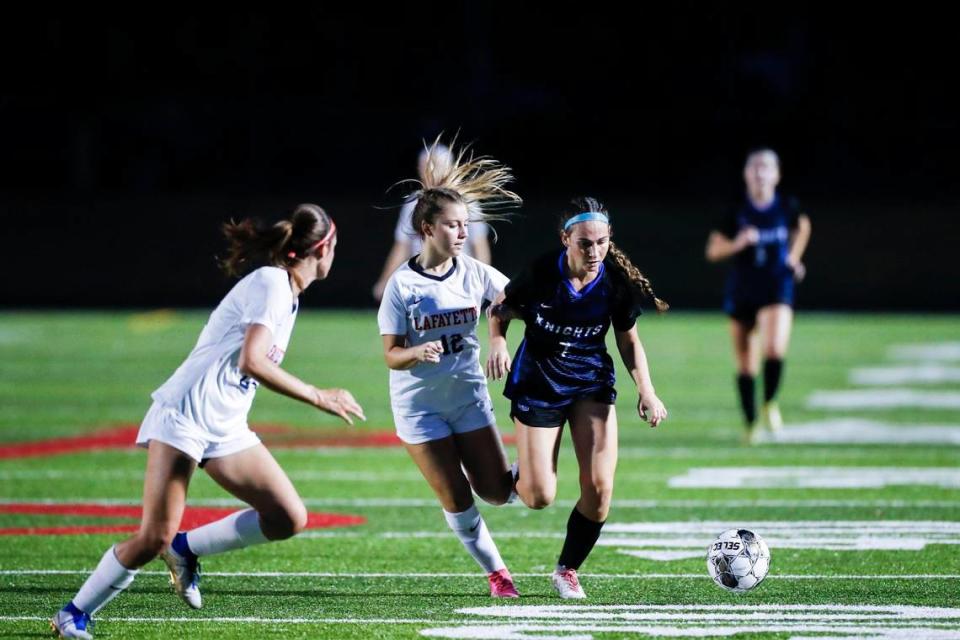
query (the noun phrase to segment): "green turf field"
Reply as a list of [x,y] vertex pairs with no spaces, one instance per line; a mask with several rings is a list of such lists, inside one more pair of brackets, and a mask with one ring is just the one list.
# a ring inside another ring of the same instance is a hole
[[[781,441],[742,447],[726,321],[719,314],[670,314],[642,317],[638,325],[659,394],[670,410],[670,420],[654,431],[637,419],[634,392],[620,384],[621,455],[613,509],[599,545],[581,571],[589,600],[574,604],[556,599],[548,582],[576,490],[576,467],[568,442],[561,453],[559,504],[536,513],[520,506],[480,507],[523,596],[518,602],[491,602],[484,577],[447,528],[425,482],[399,447],[319,447],[309,439],[347,433],[335,420],[261,388],[250,422],[271,427],[273,450],[313,512],[363,516],[365,525],[310,530],[294,540],[204,559],[204,610],[190,611],[172,594],[159,561],[148,566],[131,588],[99,614],[96,637],[512,638],[692,636],[793,637],[960,638],[960,317],[800,314],[796,324],[780,402],[787,425]],[[156,312],[147,314],[5,313],[0,319],[0,449],[138,423],[157,388],[188,353],[205,319],[204,313]],[[56,511],[55,507],[83,503],[106,508],[138,504],[145,454],[131,447],[0,459],[0,531],[137,522],[129,517],[111,520]],[[45,636],[47,619],[71,597],[107,547],[124,534],[0,536],[0,638]],[[305,312],[300,316],[284,366],[315,385],[348,387],[362,404],[369,419],[356,432],[390,430],[392,424],[374,313]],[[728,594],[708,580],[703,555],[712,537],[729,526],[748,526],[768,540],[773,557],[770,575],[756,590],[743,595]],[[236,504],[201,472],[191,485],[191,506],[208,507]],[[499,382],[490,386],[504,433],[512,433]],[[51,511],[16,512],[20,504],[50,505]],[[283,438],[296,438],[301,446],[281,447]],[[516,346],[523,326],[516,324],[511,337]],[[277,425],[294,429],[276,436]]]

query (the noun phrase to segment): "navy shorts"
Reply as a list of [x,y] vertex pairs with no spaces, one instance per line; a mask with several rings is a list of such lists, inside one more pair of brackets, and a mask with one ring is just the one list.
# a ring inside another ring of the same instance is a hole
[[794,303],[794,281],[792,273],[777,278],[754,282],[736,282],[728,287],[724,302],[724,311],[729,317],[751,326],[756,322],[757,313],[764,307],[777,304],[785,304],[792,307]]
[[577,401],[586,399],[609,405],[615,404],[617,393],[613,387],[605,387],[598,390],[591,391],[574,397],[568,402],[560,406],[552,407],[535,406],[525,398],[511,400],[511,407],[510,414],[511,418],[518,421],[527,426],[545,428],[554,428],[561,427],[569,419],[569,411]]

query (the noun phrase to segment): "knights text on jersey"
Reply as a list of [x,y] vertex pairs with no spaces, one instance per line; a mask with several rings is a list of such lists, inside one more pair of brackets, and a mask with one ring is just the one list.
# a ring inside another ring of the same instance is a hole
[[247,427],[247,418],[258,384],[256,380],[244,375],[238,366],[240,353],[247,328],[252,324],[260,324],[271,330],[273,342],[267,356],[278,365],[285,354],[297,315],[297,299],[293,296],[287,271],[274,267],[263,267],[248,274],[235,285],[211,314],[194,348],[187,358],[167,381],[152,394],[153,399],[163,405],[174,408],[205,430],[207,439],[214,442],[236,429]]
[[505,304],[520,313],[526,326],[524,339],[517,351],[504,391],[508,398],[525,401],[534,406],[548,408],[564,406],[580,396],[615,385],[613,363],[606,349],[605,338],[611,323],[617,331],[626,331],[633,327],[640,310],[637,302],[627,283],[609,258],[602,263],[597,277],[578,292],[573,289],[564,272],[565,251],[551,253],[538,259],[522,274],[507,286]]
[[425,273],[413,257],[394,272],[387,284],[378,314],[379,334],[405,336],[407,346],[414,346],[431,341],[440,341],[444,347],[439,363],[419,363],[407,370],[393,370],[389,371],[391,401],[394,411],[410,416],[448,411],[472,402],[488,398],[485,379],[479,360],[480,346],[476,334],[480,313],[484,300],[493,301],[505,287],[508,278],[494,268],[462,254],[454,259],[451,269],[441,276]]

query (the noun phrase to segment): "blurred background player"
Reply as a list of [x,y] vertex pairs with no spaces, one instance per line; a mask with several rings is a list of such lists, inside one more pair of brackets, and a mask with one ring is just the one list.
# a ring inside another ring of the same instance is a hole
[[[466,158],[462,151],[445,163],[445,170],[424,172],[412,218],[423,244],[420,252],[394,272],[387,283],[377,317],[387,365],[390,369],[391,404],[398,435],[439,500],[447,523],[488,576],[492,597],[519,597],[513,581],[474,502],[472,491],[491,504],[505,504],[512,492],[513,480],[493,412],[484,374],[479,361],[480,346],[476,331],[482,305],[499,297],[508,279],[496,269],[463,254],[471,221],[498,217],[480,208],[521,202],[519,196],[503,188],[512,178],[508,169],[488,158]],[[434,153],[450,154],[434,145],[428,151],[427,163],[432,165]]]
[[776,398],[782,377],[792,324],[795,282],[801,281],[805,274],[802,258],[810,237],[811,223],[795,199],[781,197],[776,191],[781,178],[779,156],[770,148],[761,148],[748,153],[743,173],[746,189],[746,201],[731,210],[709,236],[706,248],[706,260],[717,262],[733,258],[726,286],[724,309],[731,319],[730,328],[737,370],[737,387],[746,427],[744,442],[753,443],[757,438],[756,421],[755,379],[758,373],[760,352],[763,356],[764,401],[761,414],[764,424],[774,432],[783,425]]
[[[223,225],[231,249],[221,266],[232,277],[264,263],[240,280],[212,313],[192,352],[171,378],[152,394],[154,401],[139,430],[137,444],[148,449],[141,528],[136,535],[109,548],[94,571],[74,597],[50,622],[60,637],[91,639],[92,616],[133,582],[139,568],[160,554],[168,566],[176,592],[190,607],[201,609],[199,557],[291,537],[305,528],[308,513],[291,481],[246,422],[259,384],[353,423],[350,416],[365,417],[351,394],[343,389],[318,389],[280,368],[297,315],[299,294],[315,281],[326,278],[332,266],[337,240],[335,223],[318,205],[301,204],[289,219],[265,228],[249,220]],[[190,531],[178,533],[190,479],[198,464],[227,491],[252,507]]]
[[[413,214],[417,198],[413,195],[401,206],[394,232],[394,242],[386,259],[380,276],[372,289],[372,295],[379,302],[382,298],[386,282],[394,271],[412,256],[419,254],[422,249],[422,241],[419,229],[415,229],[413,222]],[[426,184],[431,174],[441,176],[447,173],[453,160],[450,148],[436,141],[432,146],[421,151],[418,158],[418,173],[421,184]],[[470,232],[463,249],[463,253],[487,264],[491,264],[491,250],[488,238],[490,228],[481,220],[471,221]]]
[[[655,393],[645,354],[635,327],[640,300],[651,299],[662,312],[668,306],[655,296],[648,280],[611,241],[610,216],[605,206],[594,198],[575,198],[561,219],[560,238],[564,248],[543,255],[507,286],[504,300],[490,310],[490,348],[486,372],[496,380],[509,373],[503,394],[511,400],[511,416],[515,422],[518,453],[517,493],[528,507],[540,510],[555,501],[557,483],[557,461],[563,424],[568,421],[580,472],[580,496],[568,519],[566,538],[551,582],[562,598],[586,598],[576,573],[596,543],[610,508],[617,457],[617,425],[614,363],[606,351],[605,337],[612,323],[618,349],[639,393],[638,413],[654,427],[667,417],[667,410]],[[511,366],[505,338],[509,320],[523,318],[527,330]]]

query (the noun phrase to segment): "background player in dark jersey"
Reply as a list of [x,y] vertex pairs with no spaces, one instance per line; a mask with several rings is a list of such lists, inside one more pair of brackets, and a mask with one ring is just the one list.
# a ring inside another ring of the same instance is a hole
[[[507,285],[503,302],[491,308],[488,376],[498,379],[508,374],[504,394],[511,399],[511,414],[516,426],[519,473],[517,492],[529,508],[540,509],[552,503],[556,494],[556,471],[562,425],[568,421],[580,470],[580,497],[568,520],[567,534],[552,581],[562,598],[585,598],[576,572],[594,546],[609,511],[617,456],[617,421],[614,403],[616,398],[614,366],[604,344],[607,331],[613,324],[618,348],[639,392],[638,412],[655,427],[668,416],[665,406],[655,394],[644,351],[634,327],[641,299],[651,299],[661,311],[668,306],[655,296],[647,279],[612,242],[607,209],[594,198],[578,198],[562,218],[560,234],[564,249],[550,252],[533,262],[520,276]],[[505,339],[508,322],[515,317],[525,320],[525,336],[511,365]]]
[[716,262],[732,258],[733,264],[727,281],[724,308],[731,319],[730,326],[737,368],[737,386],[746,424],[745,442],[752,443],[756,436],[755,378],[758,372],[762,341],[764,390],[763,421],[768,428],[775,431],[783,425],[775,398],[782,378],[784,360],[788,347],[793,315],[794,285],[804,277],[805,269],[801,259],[808,243],[811,230],[810,220],[795,200],[781,197],[776,189],[780,179],[780,160],[773,150],[764,148],[748,153],[744,169],[746,201],[730,211],[726,217],[710,234],[705,254],[709,261]]

